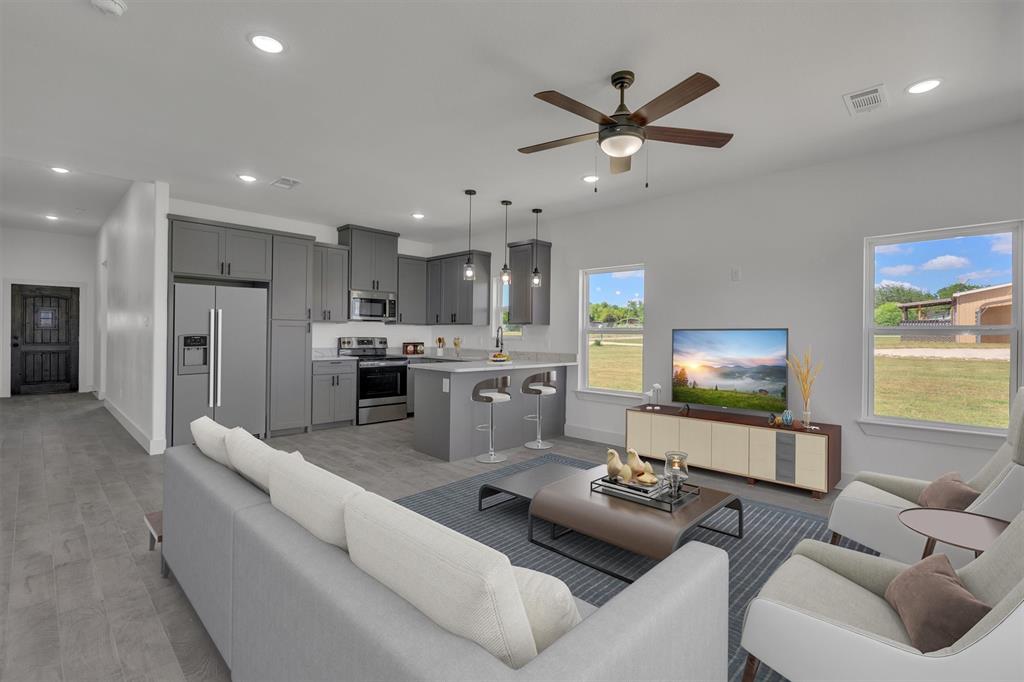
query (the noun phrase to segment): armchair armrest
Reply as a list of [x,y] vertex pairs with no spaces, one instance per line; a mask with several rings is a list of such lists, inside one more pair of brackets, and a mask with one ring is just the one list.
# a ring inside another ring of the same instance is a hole
[[805,539],[796,546],[792,554],[801,554],[883,598],[890,582],[908,566],[904,563],[817,541]]
[[854,480],[863,482],[910,501],[916,503],[921,493],[931,482],[929,481],[873,472],[866,471],[857,473]]

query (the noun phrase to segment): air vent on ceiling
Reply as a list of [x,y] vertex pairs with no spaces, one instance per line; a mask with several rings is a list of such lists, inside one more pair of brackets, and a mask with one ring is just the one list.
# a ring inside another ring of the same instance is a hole
[[271,186],[283,189],[290,190],[300,184],[300,181],[296,179],[287,177],[281,177],[271,183]]
[[850,115],[854,116],[870,112],[887,106],[887,98],[884,85],[880,84],[869,88],[844,95],[843,98]]

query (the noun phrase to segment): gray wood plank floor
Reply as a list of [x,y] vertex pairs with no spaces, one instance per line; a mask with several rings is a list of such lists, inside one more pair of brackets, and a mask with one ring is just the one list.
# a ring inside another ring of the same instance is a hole
[[[143,514],[162,508],[162,456],[148,456],[92,395],[27,396],[0,400],[0,680],[229,680],[228,670],[175,580],[159,577],[159,552],[150,552]],[[301,451],[308,460],[393,500],[485,471],[494,466],[469,461],[444,463],[412,450],[413,420],[358,427],[342,427],[270,440],[276,448]],[[769,503],[825,515],[835,492],[822,501],[812,500],[808,494],[778,486],[747,486],[741,478],[694,472],[695,481]],[[603,464],[606,445],[561,437],[554,452]],[[531,459],[541,453],[518,447],[504,452],[512,463]]]

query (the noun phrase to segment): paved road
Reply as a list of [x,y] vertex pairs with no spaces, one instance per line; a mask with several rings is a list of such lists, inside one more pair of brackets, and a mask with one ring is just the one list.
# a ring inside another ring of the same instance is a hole
[[874,351],[875,355],[885,357],[918,358],[981,360],[995,360],[1010,361],[1010,348],[881,348]]

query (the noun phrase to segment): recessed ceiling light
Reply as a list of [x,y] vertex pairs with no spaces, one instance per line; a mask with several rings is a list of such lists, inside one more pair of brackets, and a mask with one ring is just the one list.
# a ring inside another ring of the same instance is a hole
[[58,216],[50,214],[49,214],[45,216],[46,219],[52,221],[56,221],[58,220]]
[[592,184],[597,182],[599,180],[599,176],[592,174],[582,176],[582,179],[584,182]]
[[249,40],[252,45],[261,51],[272,54],[277,54],[282,52],[284,48],[283,44],[278,40],[271,36],[258,34],[250,36]]
[[907,87],[907,92],[911,94],[923,94],[935,89],[942,83],[941,79],[931,78],[916,82]]
[[425,214],[424,214],[420,212],[412,212],[411,217],[417,220],[421,220],[425,218]]
[[61,167],[52,167],[51,170],[56,173],[61,174],[67,174],[70,172],[68,169]]
[[251,175],[245,174],[238,174],[238,179],[246,183],[253,183],[257,181],[257,178]]

